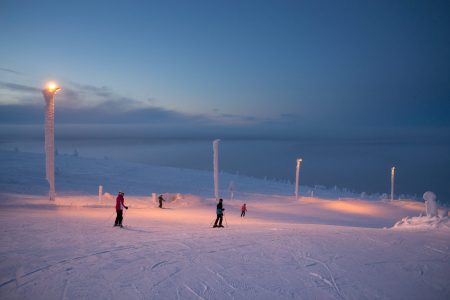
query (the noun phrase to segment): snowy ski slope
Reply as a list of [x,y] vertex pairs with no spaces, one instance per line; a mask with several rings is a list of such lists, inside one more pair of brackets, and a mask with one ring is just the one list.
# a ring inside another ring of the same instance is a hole
[[[317,190],[314,197],[302,197],[299,202],[295,201],[291,185],[226,174],[220,176],[221,193],[225,200],[227,228],[221,229],[210,228],[215,212],[213,177],[211,172],[147,166],[107,160],[96,160],[65,156],[56,156],[56,179],[57,201],[51,204],[47,199],[43,156],[38,154],[2,152],[0,175],[0,299],[7,299],[448,299],[450,295],[450,229],[448,219],[392,226],[406,216],[419,216],[423,211],[423,203],[408,200],[398,201],[362,200],[351,194],[340,191]],[[123,229],[113,227],[115,194],[120,190],[125,191],[125,200],[130,209],[125,212]],[[150,196],[152,192],[166,194],[166,209],[158,209]],[[232,179],[236,185],[235,200],[229,200],[225,188]],[[105,195],[100,203],[97,195],[99,183],[113,196]],[[245,201],[248,207],[247,217],[239,218],[239,207]]]

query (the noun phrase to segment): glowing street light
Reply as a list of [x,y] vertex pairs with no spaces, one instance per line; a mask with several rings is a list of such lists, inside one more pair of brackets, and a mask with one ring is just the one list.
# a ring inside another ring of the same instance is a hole
[[302,159],[300,158],[301,159],[297,159],[296,172],[296,177],[295,194],[296,200],[298,200],[299,190],[299,180],[300,164],[301,166]]
[[395,171],[395,167],[392,167],[391,170],[391,202],[394,198],[394,187]]
[[46,89],[51,92],[55,92],[60,89],[55,82],[49,82],[47,85]]
[[45,122],[45,143],[46,165],[46,178],[49,184],[49,199],[54,202],[56,195],[55,189],[54,168],[54,158],[55,154],[54,139],[54,97],[57,91],[61,90],[55,82],[49,82],[46,86],[42,91],[46,103]]

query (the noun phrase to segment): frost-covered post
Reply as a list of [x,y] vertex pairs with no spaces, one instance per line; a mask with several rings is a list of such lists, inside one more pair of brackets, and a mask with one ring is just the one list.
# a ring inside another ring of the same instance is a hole
[[214,174],[214,190],[216,201],[220,200],[219,199],[219,145],[220,139],[217,139],[213,141],[213,154]]
[[102,201],[103,187],[102,185],[99,185],[99,189],[98,194],[99,203],[103,202]]
[[234,192],[235,188],[234,183],[232,180],[229,185],[230,197],[231,200],[235,199],[234,198]]
[[302,161],[301,157],[300,159],[297,159],[296,172],[296,179],[295,190],[295,194],[296,200],[298,200],[299,188],[299,178],[300,166]]
[[49,184],[49,200],[54,201],[56,196],[55,187],[55,180],[54,176],[55,174],[54,159],[55,155],[54,138],[54,97],[57,91],[61,90],[55,83],[51,82],[47,86],[42,92],[45,99],[46,104],[45,121],[45,143],[46,165],[46,178]]
[[391,201],[395,200],[394,199],[394,187],[395,171],[395,167],[392,167],[391,170]]

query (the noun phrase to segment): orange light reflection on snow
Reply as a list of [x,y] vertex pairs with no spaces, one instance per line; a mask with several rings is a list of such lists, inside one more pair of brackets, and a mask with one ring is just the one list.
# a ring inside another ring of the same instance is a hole
[[328,209],[337,211],[345,213],[349,213],[363,215],[374,215],[382,212],[382,209],[376,206],[369,203],[359,202],[334,201],[328,201],[323,203],[323,206]]

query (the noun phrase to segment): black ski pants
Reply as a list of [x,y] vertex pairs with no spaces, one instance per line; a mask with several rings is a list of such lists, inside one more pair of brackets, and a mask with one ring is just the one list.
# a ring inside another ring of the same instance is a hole
[[217,217],[215,221],[214,226],[218,226],[217,225],[221,226],[222,224],[223,218],[223,214],[217,214]]
[[115,220],[115,224],[113,225],[122,225],[123,215],[123,210],[116,210],[117,215]]

